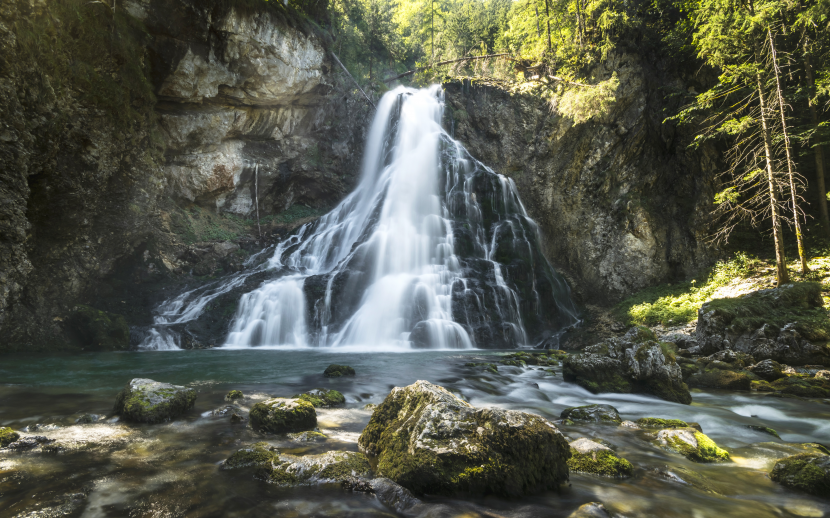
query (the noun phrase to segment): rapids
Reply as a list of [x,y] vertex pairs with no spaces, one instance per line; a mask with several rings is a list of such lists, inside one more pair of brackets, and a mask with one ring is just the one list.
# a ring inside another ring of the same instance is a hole
[[[559,333],[579,320],[564,279],[556,273],[542,254],[538,227],[528,216],[512,181],[479,163],[443,129],[443,92],[438,85],[421,91],[400,87],[386,94],[380,102],[367,139],[361,179],[355,190],[330,212],[251,260],[248,270],[182,294],[162,304],[139,348],[155,350],[177,348],[181,333],[194,334],[192,322],[204,317],[204,308],[222,295],[239,298],[223,347],[231,348],[264,347],[340,347],[397,350],[413,348],[449,349],[500,348],[533,345],[556,346]],[[237,290],[253,276],[266,275],[259,285]],[[214,342],[221,337],[195,337]]]

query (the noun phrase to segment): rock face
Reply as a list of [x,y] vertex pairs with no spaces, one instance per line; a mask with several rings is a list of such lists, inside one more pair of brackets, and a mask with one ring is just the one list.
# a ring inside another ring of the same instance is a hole
[[706,303],[698,310],[697,340],[702,354],[711,354],[727,349],[751,355],[757,360],[772,360],[790,365],[830,365],[830,349],[824,344],[815,344],[811,341],[827,342],[828,338],[828,322],[821,295],[821,286],[816,283],[792,283],[773,289],[761,290],[733,299],[717,299]]
[[360,450],[377,457],[377,472],[416,493],[520,496],[557,486],[568,479],[567,459],[570,455],[568,444],[555,426],[539,416],[501,409],[476,409],[443,388],[424,381],[419,381],[407,387],[396,387],[376,410],[359,440]]
[[788,457],[780,460],[775,464],[770,474],[771,479],[785,486],[796,489],[818,496],[825,497],[830,496],[830,455],[805,453]]
[[140,423],[158,423],[174,419],[193,407],[197,397],[195,389],[145,379],[135,378],[117,395],[114,412],[121,415],[123,420]]
[[75,340],[77,344],[85,348],[103,350],[128,350],[130,345],[130,333],[126,320],[123,316],[95,309],[88,306],[80,305],[74,308],[66,320],[64,326],[67,330],[69,335]]
[[657,441],[666,448],[681,454],[690,460],[703,463],[710,462],[720,462],[729,460],[729,453],[719,447],[707,436],[701,432],[693,428],[683,428],[679,429],[665,429],[658,432]]
[[691,396],[683,379],[682,371],[673,354],[673,344],[658,341],[653,332],[643,327],[634,327],[621,338],[612,338],[604,342],[587,347],[582,353],[570,355],[563,362],[563,376],[565,381],[573,382],[595,393],[605,392],[626,393],[642,393],[651,394],[666,400],[687,404],[691,403]]
[[473,156],[514,180],[529,214],[539,223],[547,254],[554,266],[574,279],[575,291],[585,299],[611,301],[653,284],[694,273],[714,257],[706,241],[719,154],[713,146],[693,152],[688,148],[696,129],[663,123],[667,111],[683,105],[682,96],[669,98],[663,93],[666,86],[681,91],[701,86],[711,78],[671,73],[649,59],[633,54],[612,54],[603,64],[596,66],[591,75],[603,81],[616,72],[620,83],[612,110],[606,115],[576,125],[537,95],[506,91],[499,87],[456,81],[445,84],[447,103],[447,127],[454,126],[456,138],[463,142]]
[[[0,11],[0,162],[0,193],[4,200],[0,228],[0,351],[82,347],[69,316],[78,304],[124,316],[129,327],[149,324],[162,287],[184,274],[209,275],[236,263],[245,229],[227,230],[234,221],[253,218],[258,204],[260,217],[289,213],[291,221],[316,214],[340,200],[355,184],[371,109],[345,86],[346,77],[333,69],[319,39],[276,18],[266,1],[239,11],[221,0],[129,0],[118,3],[119,44],[110,45],[111,23],[100,14],[100,5],[80,4],[79,12],[42,3],[11,0]],[[43,32],[42,38],[62,41],[46,56],[30,50],[15,31],[20,27]],[[68,72],[52,64],[74,63]],[[79,80],[73,70],[91,71]]]
[[297,432],[311,430],[317,426],[316,412],[313,405],[309,402],[301,399],[274,398],[256,404],[251,408],[250,417],[253,428],[268,433],[276,433]]

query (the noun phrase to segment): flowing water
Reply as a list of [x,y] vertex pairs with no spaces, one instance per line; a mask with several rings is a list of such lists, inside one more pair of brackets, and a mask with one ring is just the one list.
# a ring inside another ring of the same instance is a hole
[[[500,352],[451,351],[336,353],[323,349],[288,351],[251,348],[247,350],[216,350],[157,353],[91,353],[74,356],[5,358],[0,368],[0,424],[20,430],[35,424],[47,425],[32,433],[57,439],[71,447],[62,453],[0,451],[0,516],[11,516],[78,495],[77,516],[395,516],[370,495],[351,493],[336,486],[280,488],[255,479],[250,471],[222,471],[217,464],[238,448],[265,439],[285,452],[314,453],[331,450],[357,450],[357,438],[371,416],[364,404],[381,402],[391,388],[425,379],[448,388],[477,406],[496,406],[532,412],[554,420],[568,406],[596,403],[614,404],[625,420],[651,416],[697,421],[711,438],[731,452],[734,462],[710,465],[695,464],[659,448],[645,434],[605,425],[559,427],[570,440],[585,436],[602,438],[636,466],[633,478],[621,480],[572,473],[570,484],[559,490],[512,501],[493,498],[466,500],[424,497],[435,516],[566,516],[582,503],[597,501],[626,516],[764,517],[823,516],[830,513],[830,502],[789,490],[769,480],[766,474],[776,458],[796,450],[787,444],[808,441],[830,442],[830,406],[813,401],[773,398],[751,393],[695,392],[692,406],[670,403],[645,396],[605,394],[597,396],[561,380],[561,371],[552,377],[540,369],[499,366],[497,375],[463,365],[469,361],[496,361]],[[285,436],[264,436],[229,421],[222,396],[230,389],[239,389],[249,395],[243,406],[270,395],[287,396],[316,387],[340,389],[348,400],[344,408],[317,411],[321,430],[330,438],[319,444],[293,443]],[[179,420],[161,425],[123,425],[110,417],[97,424],[73,424],[82,413],[109,414],[117,391],[136,375],[191,386],[199,390],[195,409]],[[353,379],[327,379],[321,373],[329,363],[347,363],[358,371]],[[672,477],[672,472],[684,476],[687,469],[701,474],[714,493],[706,492]],[[745,428],[746,424],[762,424],[778,430],[783,440]]]

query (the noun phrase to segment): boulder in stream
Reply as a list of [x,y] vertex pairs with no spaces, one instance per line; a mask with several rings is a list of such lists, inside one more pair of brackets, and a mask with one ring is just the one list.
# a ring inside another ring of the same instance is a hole
[[443,388],[423,380],[409,386],[394,388],[374,413],[359,439],[360,450],[376,457],[379,475],[386,477],[416,493],[519,496],[552,488],[568,480],[567,460],[570,456],[570,449],[564,437],[552,423],[537,415],[495,408],[476,408]]
[[633,471],[633,467],[630,462],[618,456],[608,447],[585,438],[581,438],[570,443],[571,451],[571,457],[568,461],[568,466],[571,471],[619,478],[630,477]]
[[718,447],[715,442],[701,432],[693,428],[681,428],[677,429],[665,429],[658,432],[657,439],[659,443],[667,449],[681,454],[693,462],[705,463],[712,462],[720,462],[729,460],[730,456],[728,452]]
[[770,473],[770,479],[790,488],[797,489],[820,497],[830,497],[830,455],[811,453],[805,453],[784,458],[777,462]]
[[158,423],[171,420],[181,415],[193,407],[197,397],[195,389],[155,381],[149,379],[135,378],[118,394],[113,411],[126,421],[141,423]]
[[560,419],[565,420],[570,420],[576,422],[591,422],[598,423],[615,424],[620,425],[622,421],[616,408],[610,405],[593,404],[577,407],[569,407],[562,411],[560,415]]
[[355,370],[351,367],[346,365],[330,364],[325,370],[323,375],[330,378],[346,376],[355,376],[356,374]]
[[301,399],[283,398],[274,398],[256,404],[252,407],[249,415],[253,428],[259,431],[270,433],[300,432],[314,429],[317,425],[317,418],[314,406],[309,402]]
[[657,341],[656,335],[648,328],[637,326],[628,331],[622,338],[613,338],[586,348],[582,353],[571,355],[563,361],[563,377],[565,381],[573,382],[595,393],[607,392],[620,393],[642,393],[651,394],[666,400],[686,404],[691,403],[691,396],[685,383],[674,353],[676,349],[672,343]]
[[8,427],[0,427],[0,448],[4,448],[13,443],[19,439],[20,435],[12,429]]
[[301,394],[295,395],[294,398],[309,402],[316,408],[325,408],[345,404],[345,397],[338,390],[326,390],[321,388],[317,388]]
[[235,401],[235,400],[244,398],[244,395],[242,391],[238,390],[231,390],[226,394],[225,399],[227,401]]

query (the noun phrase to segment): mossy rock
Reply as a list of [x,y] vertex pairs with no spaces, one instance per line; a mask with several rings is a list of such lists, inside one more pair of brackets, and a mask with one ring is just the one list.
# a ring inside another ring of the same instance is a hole
[[467,362],[464,366],[471,367],[484,367],[485,371],[493,373],[498,373],[498,369],[497,365],[492,363],[472,362]]
[[750,390],[752,381],[747,372],[729,370],[715,367],[713,368],[707,368],[701,373],[695,374],[689,377],[686,381],[689,387],[696,388],[705,388],[729,390]]
[[688,428],[689,424],[684,421],[675,419],[667,419],[649,417],[636,420],[636,424],[644,428],[660,429],[679,428]]
[[728,452],[720,448],[707,436],[701,432],[692,428],[682,428],[678,429],[666,429],[659,432],[657,438],[658,442],[667,449],[681,454],[690,460],[701,463],[729,461],[730,457]]
[[567,408],[561,412],[560,419],[566,420],[567,419],[577,422],[590,422],[611,424],[615,424],[619,425],[622,421],[616,408],[609,405],[604,405],[594,404],[584,406]]
[[20,438],[20,435],[12,429],[8,427],[0,427],[0,448],[5,448],[10,444],[16,441]]
[[253,467],[270,466],[271,463],[279,458],[279,452],[277,448],[271,447],[268,443],[260,442],[249,447],[240,449],[235,452],[221,464],[223,469],[236,469],[248,467]]
[[77,305],[62,323],[66,329],[68,333],[80,347],[111,351],[130,350],[130,332],[126,319],[121,315],[99,310],[85,305]]
[[252,427],[256,430],[268,433],[277,433],[298,432],[312,430],[317,426],[317,418],[314,406],[309,402],[301,399],[279,398],[274,398],[256,404],[251,408],[250,417]]
[[830,497],[830,456],[819,454],[806,453],[788,457],[780,460],[776,463],[770,473],[770,479],[787,487],[803,491],[821,497]]
[[568,461],[568,467],[572,472],[576,472],[621,478],[630,477],[633,472],[633,467],[629,461],[619,457],[608,447],[587,439],[582,438],[570,443],[571,451],[571,457]]
[[310,431],[287,434],[292,441],[299,442],[322,442],[328,440],[328,436],[316,430]]
[[158,423],[168,421],[181,415],[193,407],[197,397],[196,391],[191,388],[158,382],[153,380],[136,378],[132,380],[117,396],[113,411],[126,421],[141,423]]
[[780,439],[779,435],[774,429],[761,425],[746,425],[746,428],[759,432],[774,436],[775,437]]
[[826,398],[830,397],[830,380],[822,378],[811,377],[807,375],[789,375],[769,383],[769,386],[776,391],[786,394],[809,398]]
[[372,473],[371,467],[365,455],[357,452],[332,451],[321,454],[300,456],[278,453],[280,451],[263,442],[238,450],[222,463],[222,469],[256,468],[257,477],[272,483],[283,486],[291,486],[341,482],[353,477],[370,477]]
[[750,382],[751,390],[761,392],[775,392],[776,389],[768,382],[763,380],[756,380]]
[[351,366],[332,364],[325,369],[323,375],[330,378],[346,376],[355,376],[356,374],[355,370]]
[[237,399],[241,399],[245,396],[244,395],[241,391],[237,390],[231,390],[226,394],[225,399],[227,401],[233,401]]
[[316,408],[325,408],[345,404],[345,397],[339,391],[333,390],[328,390],[317,388],[301,394],[293,396],[294,398],[309,402]]
[[567,460],[570,456],[570,448],[562,435],[552,423],[536,415],[496,408],[477,409],[443,388],[424,381],[418,381],[411,386],[394,388],[374,413],[359,439],[360,450],[377,457],[377,472],[413,492],[446,495],[495,495],[516,497],[557,487],[568,479]]

